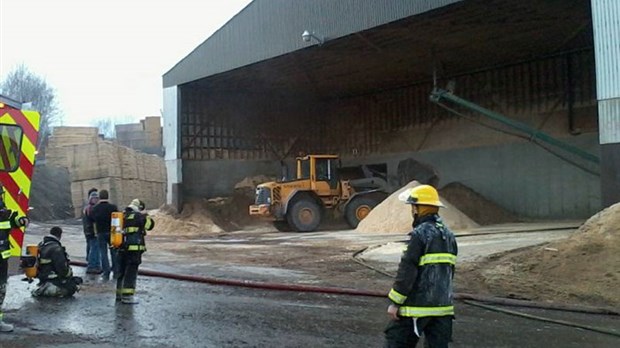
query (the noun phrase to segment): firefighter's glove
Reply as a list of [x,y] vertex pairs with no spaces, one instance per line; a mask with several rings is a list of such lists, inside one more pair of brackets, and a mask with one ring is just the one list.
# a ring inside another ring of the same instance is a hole
[[28,226],[30,222],[29,218],[25,217],[20,217],[18,220],[18,224],[19,222],[20,226],[24,226],[24,227]]

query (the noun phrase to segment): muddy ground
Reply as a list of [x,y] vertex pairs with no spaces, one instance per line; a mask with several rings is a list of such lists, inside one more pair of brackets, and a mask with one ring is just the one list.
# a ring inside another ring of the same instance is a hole
[[[380,347],[383,342],[382,330],[387,322],[385,311],[387,301],[380,297],[357,296],[270,290],[196,283],[160,278],[140,276],[138,282],[139,305],[131,307],[117,305],[113,298],[113,284],[92,276],[85,276],[86,282],[81,292],[69,300],[35,300],[27,295],[34,285],[21,282],[19,274],[10,278],[8,298],[4,306],[7,320],[18,327],[12,335],[0,335],[0,347],[188,347]],[[275,232],[267,225],[249,230],[198,235],[150,236],[142,268],[180,275],[192,275],[222,279],[252,280],[277,284],[293,284],[360,289],[387,293],[393,281],[390,277],[358,263],[352,256],[367,247],[402,240],[402,235],[386,235],[360,234],[350,230],[330,231],[303,234]],[[538,322],[458,303],[453,347],[615,347],[620,345],[620,338],[613,336],[555,324]],[[616,317],[528,309],[523,312],[616,330],[620,328],[620,320]],[[83,260],[84,248],[81,226],[73,221],[56,222],[66,230],[63,240],[74,260]],[[47,223],[31,225],[25,244],[39,241],[52,224]],[[469,289],[458,279],[460,291]],[[83,268],[75,267],[77,274],[83,274]]]

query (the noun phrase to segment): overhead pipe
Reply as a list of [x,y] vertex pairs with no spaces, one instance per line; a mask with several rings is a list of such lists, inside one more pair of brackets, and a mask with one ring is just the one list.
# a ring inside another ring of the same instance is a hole
[[573,145],[557,139],[548,134],[543,131],[534,128],[522,122],[510,119],[498,113],[461,98],[444,89],[436,88],[431,93],[430,100],[435,103],[441,105],[444,100],[451,102],[483,115],[498,122],[529,135],[532,140],[538,139],[553,146],[557,147],[593,163],[600,164],[600,159],[599,157]]

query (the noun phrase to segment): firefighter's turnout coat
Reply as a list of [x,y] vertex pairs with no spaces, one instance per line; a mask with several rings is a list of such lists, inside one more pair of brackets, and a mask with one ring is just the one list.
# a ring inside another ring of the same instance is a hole
[[395,281],[388,297],[395,304],[399,306],[398,315],[404,317],[429,317],[454,316],[453,297],[453,277],[457,254],[457,244],[453,233],[444,225],[437,214],[432,214],[420,218],[416,218],[413,225],[414,229],[410,234],[410,239],[401,259]]
[[60,283],[65,279],[71,278],[73,274],[69,263],[69,259],[64,247],[63,247],[58,239],[53,235],[49,235],[44,237],[43,241],[39,245],[39,262],[38,277],[41,282],[51,281],[55,283]]
[[[10,248],[9,236],[12,228],[16,228],[25,226],[25,222],[24,217],[18,217],[18,213],[9,209],[2,207],[0,210],[0,260],[4,260],[8,259],[11,255]],[[0,205],[4,205],[1,202]]]
[[[137,207],[130,206],[125,209],[124,216],[123,242],[118,253],[118,261],[119,265],[117,283],[117,300],[121,300],[125,303],[126,298],[132,298],[135,293],[136,283],[142,253],[146,251],[145,239],[146,231],[151,230],[154,226],[154,220],[149,216],[140,212]],[[136,303],[132,300],[126,303]]]

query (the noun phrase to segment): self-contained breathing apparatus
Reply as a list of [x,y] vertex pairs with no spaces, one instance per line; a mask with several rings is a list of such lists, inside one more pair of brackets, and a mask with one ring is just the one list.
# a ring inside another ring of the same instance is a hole
[[20,257],[20,268],[23,270],[26,277],[22,280],[30,282],[31,284],[38,274],[38,266],[39,250],[38,245],[27,245],[26,250],[26,254]]

